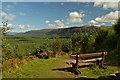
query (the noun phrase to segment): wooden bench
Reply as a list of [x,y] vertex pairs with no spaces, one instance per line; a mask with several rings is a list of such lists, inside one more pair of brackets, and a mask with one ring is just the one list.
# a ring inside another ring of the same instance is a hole
[[[104,56],[108,54],[107,52],[100,52],[98,53],[93,53],[83,54],[77,55],[79,54],[73,55],[72,55],[69,57],[76,60],[71,61],[67,61],[66,63],[72,65],[72,67],[73,71],[77,71],[80,73],[82,72],[78,71],[78,65],[78,64],[83,63],[95,63],[102,68],[104,69],[107,68],[103,66],[104,62]],[[93,58],[96,57],[98,58]]]

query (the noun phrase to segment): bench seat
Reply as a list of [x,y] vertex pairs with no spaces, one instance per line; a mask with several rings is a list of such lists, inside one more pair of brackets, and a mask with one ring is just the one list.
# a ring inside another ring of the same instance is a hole
[[[83,59],[88,57],[101,56],[102,53],[100,52],[98,53],[94,53],[82,54],[78,55],[79,59]],[[72,55],[69,57],[75,59],[76,55]],[[102,54],[106,55],[109,53],[105,52]]]
[[[93,58],[95,59],[90,59],[82,60],[78,60],[79,63],[90,63],[98,61],[97,60],[101,61],[103,59],[101,58]],[[68,61],[65,63],[70,64],[75,64],[76,62],[76,60],[71,60],[73,61]]]

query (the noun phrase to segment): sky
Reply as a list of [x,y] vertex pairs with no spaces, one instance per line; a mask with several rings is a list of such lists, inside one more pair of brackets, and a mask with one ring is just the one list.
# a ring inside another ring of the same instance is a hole
[[[2,18],[2,21],[4,21],[8,20],[8,27],[14,28],[10,31],[13,32],[25,32],[31,30],[46,29],[50,28],[55,29],[60,28],[64,28],[78,26],[90,25],[101,26],[99,25],[109,26],[113,25],[116,21],[117,18],[118,20],[118,11],[119,13],[118,7],[118,3],[116,2],[2,2],[2,9],[0,10],[0,14]],[[2,22],[0,25],[2,28]]]

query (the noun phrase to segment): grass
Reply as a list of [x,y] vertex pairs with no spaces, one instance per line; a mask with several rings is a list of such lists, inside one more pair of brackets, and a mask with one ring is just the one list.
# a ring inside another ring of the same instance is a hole
[[[57,75],[57,72],[52,70],[54,68],[60,67],[60,66],[64,64],[63,62],[62,64],[61,60],[59,63],[60,57],[56,58],[51,58],[47,60],[45,59],[41,59],[33,60],[29,62],[23,64],[20,68],[16,69],[13,71],[9,73],[3,72],[3,78],[56,78],[60,77],[58,73]],[[60,59],[64,59],[64,57],[63,57]]]
[[[74,74],[70,72],[66,71],[68,70],[64,71],[53,70],[51,69],[61,68],[70,67],[64,62],[67,60],[69,60],[68,56],[59,56],[61,57],[52,58],[45,60],[47,59],[37,59],[27,62],[23,64],[20,64],[22,65],[18,68],[14,68],[16,69],[9,71],[11,72],[3,71],[2,77],[5,78],[74,78]],[[92,68],[82,68],[79,70],[83,73],[79,76],[85,76],[95,78],[102,76],[105,76],[113,73],[117,71],[117,67],[112,66],[108,66],[107,69],[103,70],[104,69],[99,69],[98,67],[94,65]]]
[[107,69],[102,69],[95,65],[93,66],[91,67],[93,68],[89,68],[83,69],[80,71],[82,72],[81,76],[85,76],[93,78],[97,78],[101,76],[109,76],[107,75],[112,74],[116,72],[117,71],[117,67],[112,66],[108,66]]

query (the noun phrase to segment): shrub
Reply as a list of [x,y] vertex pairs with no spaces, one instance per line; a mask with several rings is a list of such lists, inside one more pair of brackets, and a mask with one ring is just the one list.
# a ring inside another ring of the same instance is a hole
[[62,50],[63,52],[67,52],[67,53],[71,51],[72,51],[72,42],[69,38],[67,41],[62,43]]
[[20,59],[16,58],[14,58],[4,61],[2,67],[3,65],[2,70],[4,71],[8,71],[8,72],[12,70],[12,69],[19,68],[20,63],[21,63]]
[[61,52],[62,43],[60,39],[57,38],[56,40],[55,38],[54,47],[55,52]]
[[97,51],[101,51],[105,50],[104,44],[103,46],[102,44],[105,40],[108,34],[108,28],[101,28],[97,33],[97,34],[94,45],[95,47],[96,52]]

